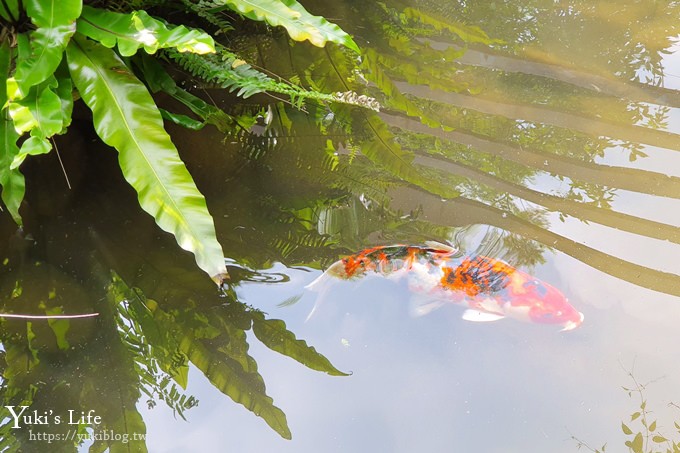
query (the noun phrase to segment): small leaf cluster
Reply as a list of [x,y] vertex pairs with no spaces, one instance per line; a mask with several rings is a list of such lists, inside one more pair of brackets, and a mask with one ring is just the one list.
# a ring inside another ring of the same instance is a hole
[[[632,372],[627,373],[634,385],[630,387],[621,387],[630,397],[639,399],[639,404],[631,415],[628,422],[621,422],[621,430],[628,439],[624,443],[630,453],[680,453],[680,440],[674,440],[669,436],[662,433],[657,421],[653,416],[653,412],[648,408],[644,392],[648,384],[642,384],[635,377]],[[593,448],[572,435],[572,439],[576,441],[579,449],[583,447],[594,453],[604,453],[608,452],[606,443],[598,448]],[[680,435],[680,424],[674,420],[674,431]],[[669,406],[679,407],[670,402]]]
[[[632,398],[636,393],[641,400],[637,410],[630,415],[630,420],[628,424],[621,422],[621,428],[624,434],[631,439],[625,441],[625,444],[632,453],[680,453],[680,441],[675,441],[660,432],[657,424],[657,420],[652,418],[652,412],[647,407],[647,401],[644,397],[643,392],[645,386],[635,381],[635,388],[622,387]],[[674,422],[675,431],[680,434],[680,426],[678,422]],[[640,426],[635,427],[633,423]]]

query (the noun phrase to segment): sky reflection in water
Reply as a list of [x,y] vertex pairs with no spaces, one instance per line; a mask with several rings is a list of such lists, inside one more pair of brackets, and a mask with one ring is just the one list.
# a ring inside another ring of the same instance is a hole
[[259,420],[239,413],[242,409],[223,399],[195,372],[191,389],[202,402],[191,413],[191,425],[177,424],[172,436],[161,435],[168,418],[161,407],[146,414],[152,451],[182,451],[198,442],[210,451],[219,451],[219,445],[228,445],[236,451],[396,451],[538,451],[575,452],[571,435],[597,443],[623,444],[619,423],[634,411],[635,404],[620,388],[631,384],[625,374],[633,367],[640,381],[661,378],[645,392],[659,420],[677,419],[677,409],[665,407],[678,383],[671,370],[680,338],[675,321],[680,315],[677,299],[627,285],[567,257],[558,256],[538,275],[561,286],[586,314],[586,322],[574,332],[558,333],[555,328],[506,320],[489,323],[470,323],[460,319],[460,307],[444,307],[420,319],[408,316],[408,297],[392,282],[376,279],[355,289],[354,284],[339,282],[336,291],[309,322],[303,322],[315,300],[309,293],[293,306],[276,308],[276,304],[313,279],[314,273],[288,269],[292,282],[281,285],[244,285],[241,296],[274,316],[286,320],[290,328],[332,359],[339,369],[355,373],[348,378],[333,378],[307,370],[254,344],[252,349],[264,376],[272,376],[267,389],[288,415],[294,438],[284,443]]
[[[311,320],[304,322],[317,296],[308,292],[293,306],[277,307],[278,303],[298,293],[320,273],[275,265],[274,270],[289,275],[292,281],[274,285],[243,284],[239,291],[242,300],[286,321],[291,330],[327,356],[341,370],[354,372],[350,377],[330,377],[304,369],[285,357],[273,355],[257,343],[251,349],[268,381],[268,391],[287,414],[294,438],[284,443],[261,422],[224,399],[194,372],[192,390],[202,402],[191,414],[191,425],[177,424],[172,436],[153,434],[166,431],[167,411],[159,408],[146,414],[153,451],[182,451],[198,443],[213,452],[226,445],[235,451],[343,452],[348,451],[394,451],[574,452],[577,447],[573,435],[597,448],[605,442],[612,451],[622,450],[625,439],[620,426],[636,409],[639,401],[629,398],[621,386],[631,386],[629,371],[641,382],[655,381],[645,389],[645,398],[664,432],[672,433],[672,420],[680,420],[680,410],[667,404],[680,401],[680,375],[675,364],[680,360],[679,298],[636,285],[639,276],[625,268],[625,281],[607,273],[617,264],[611,260],[600,271],[567,254],[565,250],[589,257],[584,245],[626,261],[671,274],[680,275],[678,243],[648,237],[572,217],[562,221],[557,212],[545,212],[541,205],[517,198],[522,207],[542,210],[547,230],[575,241],[568,249],[543,254],[548,263],[536,267],[534,275],[561,289],[585,316],[585,323],[575,331],[563,333],[552,327],[505,320],[488,323],[472,323],[461,320],[462,308],[449,305],[421,318],[409,317],[408,296],[400,285],[377,278],[361,283],[339,282]],[[641,150],[649,156],[630,160],[628,142],[617,142],[617,130],[630,139],[635,133],[617,123],[617,110],[577,113],[586,117],[573,119],[571,110],[546,116],[547,122],[562,127],[575,126],[576,135],[588,130],[588,118],[605,126],[600,134],[613,134],[600,155],[588,156],[592,163],[679,176],[678,148],[653,146],[657,143],[669,144],[678,137],[640,133]],[[618,189],[610,202],[615,211],[679,227],[678,193],[665,197]],[[544,40],[542,51],[558,63],[583,63],[585,73],[594,68],[606,71],[602,60],[606,46],[600,42],[588,49],[589,38],[575,39],[566,47],[564,37],[580,30],[557,29],[555,36],[546,36],[547,25],[538,32]],[[471,112],[480,109],[502,124],[513,110],[501,101],[480,103],[468,96],[455,94],[448,99],[453,108]],[[520,180],[524,185],[542,193],[556,193],[566,198],[573,182],[569,177],[559,180],[547,170]],[[436,202],[416,195],[412,199],[393,191],[392,207],[408,211],[420,207],[422,220],[447,219]],[[675,54],[663,56],[659,67],[666,68],[665,88],[680,89],[680,55],[675,44]],[[658,128],[676,134],[680,127],[677,106],[666,111],[666,123]],[[487,54],[476,61],[501,70],[513,63]],[[494,37],[493,16],[485,16],[481,26]],[[432,96],[428,88],[414,87],[410,92],[425,98]],[[596,8],[587,9],[587,21],[604,13]],[[410,120],[394,119],[392,124],[407,128]],[[521,104],[518,116],[536,114]],[[547,71],[550,64],[539,63],[535,71]],[[633,7],[617,19],[634,15]],[[627,67],[623,72],[647,74]],[[593,94],[595,108],[602,99]],[[551,165],[560,164],[550,153]],[[501,83],[487,91],[504,89]],[[556,73],[556,80],[570,75]],[[579,153],[576,144],[569,152]],[[408,92],[407,83],[398,86]]]

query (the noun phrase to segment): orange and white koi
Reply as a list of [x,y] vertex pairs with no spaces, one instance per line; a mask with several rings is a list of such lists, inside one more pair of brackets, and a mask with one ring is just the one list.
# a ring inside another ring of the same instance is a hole
[[560,290],[500,260],[484,256],[457,256],[454,248],[443,244],[429,242],[425,246],[395,245],[373,247],[344,258],[334,263],[318,278],[307,287],[313,290],[324,289],[331,278],[347,280],[357,279],[370,274],[377,274],[392,279],[406,278],[410,290],[420,302],[416,310],[417,314],[423,314],[446,303],[459,303],[468,306],[462,318],[471,321],[493,321],[507,317],[535,323],[561,325],[565,331],[575,329],[583,322],[584,316],[571,305]]

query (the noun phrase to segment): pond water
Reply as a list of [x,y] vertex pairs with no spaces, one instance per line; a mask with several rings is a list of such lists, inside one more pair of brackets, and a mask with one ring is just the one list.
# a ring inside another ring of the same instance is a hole
[[[236,105],[230,96],[211,91],[210,98],[226,109],[267,112],[252,134],[228,137],[214,130],[191,132],[168,126],[214,217],[233,281],[223,295],[136,204],[135,195],[117,172],[114,152],[96,140],[84,116],[60,147],[74,190],[67,190],[54,155],[29,164],[25,236],[20,236],[6,214],[1,220],[5,269],[0,279],[5,311],[33,311],[59,305],[67,312],[100,311],[99,319],[53,323],[7,320],[3,325],[4,399],[46,415],[95,412],[103,422],[81,422],[78,433],[146,434],[146,441],[116,442],[111,451],[318,452],[375,451],[571,452],[606,445],[609,451],[670,449],[660,436],[679,441],[680,407],[680,261],[680,6],[673,2],[482,2],[406,3],[370,4],[350,2],[306,6],[343,26],[365,50],[361,68],[368,82],[342,87],[343,54],[336,48],[323,51],[301,45],[291,46],[288,59],[279,58],[283,39],[263,41],[257,63],[284,77],[314,77],[323,90],[363,89],[383,104],[380,114],[309,107],[305,113],[266,97]],[[305,288],[337,259],[374,245],[421,244],[428,240],[448,242],[467,254],[498,258],[560,289],[585,317],[581,326],[565,333],[555,326],[505,319],[487,323],[462,320],[463,308],[451,302],[423,316],[413,316],[413,295],[404,283],[377,276],[331,283],[322,294]],[[286,356],[312,360],[294,346],[282,355],[270,349],[286,331],[253,335],[262,312],[322,354],[346,377],[313,370]],[[71,434],[65,425],[36,424],[5,432],[1,445],[21,445],[20,451],[74,451],[74,446],[35,438],[36,433]],[[79,451],[103,451],[109,438],[102,442],[85,441]],[[643,449],[637,450],[636,433],[642,433]]]

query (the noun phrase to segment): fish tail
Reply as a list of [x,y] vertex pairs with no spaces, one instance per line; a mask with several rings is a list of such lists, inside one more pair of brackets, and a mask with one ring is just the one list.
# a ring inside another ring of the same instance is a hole
[[310,312],[305,319],[305,323],[309,321],[317,312],[319,308],[324,302],[327,296],[329,289],[329,285],[324,286],[319,288],[313,291],[318,292],[318,295]]
[[323,302],[334,280],[339,279],[347,279],[348,277],[345,271],[344,263],[342,261],[338,261],[333,264],[324,272],[312,282],[305,286],[305,289],[318,293],[316,300],[312,309],[306,318],[305,322],[309,321],[317,311],[319,307]]
[[345,271],[344,265],[342,261],[338,261],[333,263],[329,268],[313,281],[304,287],[304,288],[312,291],[319,292],[330,285],[329,281],[333,279],[346,279],[348,278]]

